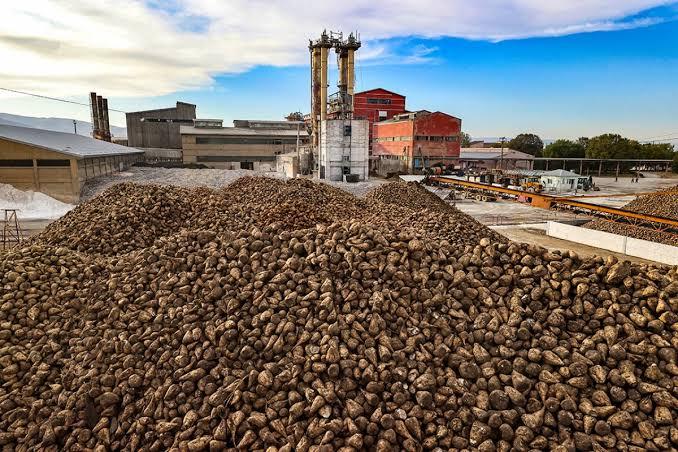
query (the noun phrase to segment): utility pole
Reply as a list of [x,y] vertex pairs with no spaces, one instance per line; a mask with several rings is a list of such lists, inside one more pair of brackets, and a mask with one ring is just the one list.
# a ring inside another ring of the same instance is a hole
[[503,165],[504,155],[504,149],[506,138],[507,137],[502,137],[501,140],[502,148],[501,146],[500,163],[500,170],[503,170],[504,164]]
[[73,120],[74,132],[74,134],[77,134],[77,121],[75,120]]

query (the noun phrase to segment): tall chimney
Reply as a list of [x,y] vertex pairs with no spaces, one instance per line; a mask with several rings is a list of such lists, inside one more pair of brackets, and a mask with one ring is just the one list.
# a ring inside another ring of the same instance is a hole
[[103,132],[103,140],[110,142],[111,140],[111,136],[109,120],[108,107],[108,103],[107,98],[102,98],[102,110],[103,128],[102,126]]
[[90,92],[91,121],[92,125],[92,138],[98,139],[100,134],[99,127],[99,116],[98,109],[97,96],[95,92]]
[[97,105],[98,123],[98,127],[99,135],[98,139],[103,140],[105,135],[103,116],[103,100],[102,96],[97,95]]

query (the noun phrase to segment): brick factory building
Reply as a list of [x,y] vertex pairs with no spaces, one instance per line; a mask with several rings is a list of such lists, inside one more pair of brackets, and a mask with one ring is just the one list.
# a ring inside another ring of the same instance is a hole
[[406,112],[405,103],[407,97],[381,88],[377,88],[353,94],[353,119],[365,119],[369,121],[369,135],[370,149],[372,145],[374,123],[393,118],[393,116]]
[[391,119],[374,124],[374,130],[372,154],[376,161],[376,172],[383,175],[391,172],[400,171],[410,173],[418,172],[437,163],[441,163],[447,165],[457,163],[460,153],[460,143],[461,119],[441,112],[431,112],[423,110],[396,115]]

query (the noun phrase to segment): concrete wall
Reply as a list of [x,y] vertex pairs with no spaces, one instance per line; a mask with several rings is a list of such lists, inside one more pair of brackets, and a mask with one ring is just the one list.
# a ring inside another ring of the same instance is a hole
[[[128,113],[126,115],[126,121],[128,140],[128,146],[142,148],[160,148],[181,149],[180,122],[154,122],[149,119],[181,120],[188,121],[196,118],[196,109],[195,105],[185,103],[181,102],[177,102],[176,107],[169,108]],[[142,118],[148,119],[141,122]]]
[[[357,174],[360,180],[367,180],[369,176],[369,157],[368,153],[369,131],[369,122],[365,120],[327,120],[321,122],[321,144],[319,154],[320,178],[336,181],[342,181],[346,168],[350,174]],[[345,127],[350,125],[351,129],[350,135],[345,135]]]
[[377,158],[374,165],[374,172],[380,176],[384,177],[391,173],[396,173],[401,172],[406,173],[410,172],[410,163],[411,163],[407,157],[389,156],[382,156]]
[[277,156],[276,167],[276,171],[286,177],[296,177],[300,172],[299,164],[299,160],[296,154],[283,154]]
[[142,149],[147,160],[179,160],[179,162],[182,158],[182,151],[175,149],[151,148]]
[[546,232],[548,236],[566,240],[631,256],[672,265],[678,265],[678,247],[633,238],[601,231],[583,228],[556,222],[548,221]]

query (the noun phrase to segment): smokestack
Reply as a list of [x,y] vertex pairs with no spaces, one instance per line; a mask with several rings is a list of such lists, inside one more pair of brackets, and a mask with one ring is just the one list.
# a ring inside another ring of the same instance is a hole
[[99,132],[99,116],[98,109],[97,96],[95,92],[90,92],[91,121],[92,125],[92,137],[98,140]]
[[98,139],[103,140],[105,135],[103,116],[103,100],[102,96],[97,95],[97,105],[98,123],[98,127],[99,135]]
[[107,98],[102,98],[102,110],[103,128],[102,126],[103,131],[102,135],[104,140],[110,142],[111,140],[111,136],[109,120],[108,107],[108,103]]

